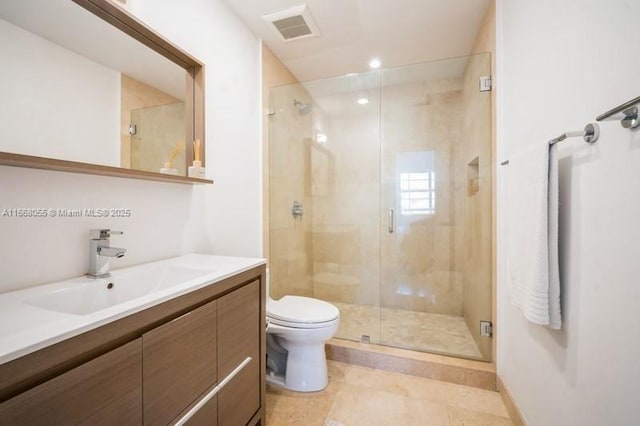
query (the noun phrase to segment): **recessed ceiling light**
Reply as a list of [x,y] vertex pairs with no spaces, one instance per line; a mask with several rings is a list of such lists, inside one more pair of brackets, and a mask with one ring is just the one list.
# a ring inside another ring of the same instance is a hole
[[369,64],[370,68],[375,69],[379,68],[381,66],[381,62],[378,58],[374,58],[370,60]]
[[369,99],[367,98],[359,98],[357,101],[358,104],[361,105],[365,105],[369,103]]

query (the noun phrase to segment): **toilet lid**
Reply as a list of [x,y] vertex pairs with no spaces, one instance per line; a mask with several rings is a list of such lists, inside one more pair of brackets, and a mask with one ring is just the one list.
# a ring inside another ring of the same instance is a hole
[[339,318],[339,311],[333,304],[316,299],[298,296],[285,296],[276,301],[270,301],[267,305],[267,316],[272,318],[291,323],[297,323],[304,324],[329,322]]

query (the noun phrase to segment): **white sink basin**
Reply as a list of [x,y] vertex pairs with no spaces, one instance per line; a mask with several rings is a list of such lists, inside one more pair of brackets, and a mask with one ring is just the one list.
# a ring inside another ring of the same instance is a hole
[[111,277],[102,279],[93,279],[87,278],[85,282],[66,288],[59,289],[25,299],[24,303],[37,307],[53,311],[76,315],[87,315],[142,297],[182,284],[214,272],[214,269],[199,269],[170,265],[153,265],[153,267],[132,271],[113,271]]
[[181,256],[112,271],[109,278],[96,280],[85,277],[67,279],[0,294],[0,365],[22,356],[178,297],[217,283],[227,278],[264,264],[265,259],[231,257],[197,254],[188,254]]

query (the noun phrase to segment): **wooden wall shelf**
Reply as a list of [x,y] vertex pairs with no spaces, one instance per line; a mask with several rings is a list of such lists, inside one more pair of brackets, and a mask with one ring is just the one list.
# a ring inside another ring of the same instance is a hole
[[213,180],[186,177],[136,170],[71,161],[3,152],[0,152],[0,165],[31,168],[66,172],[125,178],[142,180],[146,180],[185,184],[212,184]]

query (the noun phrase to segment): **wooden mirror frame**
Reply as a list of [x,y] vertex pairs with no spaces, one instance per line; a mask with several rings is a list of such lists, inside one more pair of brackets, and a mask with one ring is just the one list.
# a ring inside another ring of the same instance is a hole
[[[125,9],[109,0],[71,0],[79,5],[173,62],[186,70],[186,89],[185,108],[186,132],[192,134],[194,139],[202,140],[202,165],[205,166],[204,85],[204,65],[199,61],[157,33]],[[22,167],[69,172],[137,179],[190,184],[199,184],[214,183],[211,180],[164,174],[153,172],[64,160],[4,152],[0,152],[0,165]],[[193,147],[191,143],[186,143],[186,160],[194,158]]]

